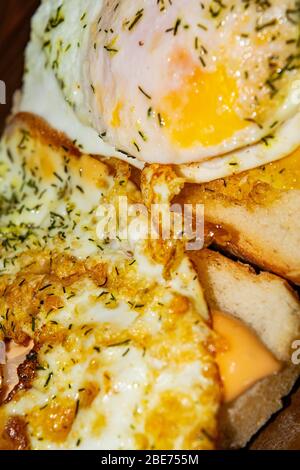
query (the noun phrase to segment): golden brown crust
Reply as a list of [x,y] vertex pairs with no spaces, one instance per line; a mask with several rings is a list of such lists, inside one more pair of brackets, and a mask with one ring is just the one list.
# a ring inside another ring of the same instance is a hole
[[[57,149],[62,149],[68,153],[68,156],[77,157],[81,157],[83,154],[65,134],[52,128],[43,118],[33,114],[25,112],[21,112],[9,118],[5,132],[9,136],[17,126],[25,126],[30,132],[31,136],[47,146],[51,146]],[[110,173],[118,178],[121,174],[123,180],[127,173],[127,177],[139,188],[141,183],[141,171],[128,163],[112,157],[108,158],[100,155],[91,155],[89,156],[103,163],[108,169]]]
[[[39,436],[62,447],[76,445],[75,434],[66,442],[78,411],[76,388],[69,399],[68,383],[64,376],[65,369],[71,372],[78,365],[88,378],[91,373],[97,375],[102,395],[109,395],[113,389],[113,384],[107,364],[103,365],[103,380],[102,375],[102,364],[98,357],[104,347],[114,347],[130,342],[130,352],[134,346],[141,349],[141,356],[152,349],[155,357],[169,364],[199,360],[204,365],[205,387],[195,387],[197,396],[185,396],[186,385],[183,379],[182,394],[173,388],[166,400],[151,403],[143,402],[145,409],[142,419],[152,428],[153,420],[153,436],[147,433],[149,448],[170,448],[177,445],[178,439],[184,439],[183,448],[214,448],[216,431],[216,414],[220,399],[215,362],[203,338],[210,344],[210,333],[204,323],[202,329],[198,328],[200,313],[206,314],[206,305],[199,290],[197,309],[188,299],[176,297],[176,301],[165,305],[156,303],[151,313],[162,307],[168,315],[157,318],[162,331],[159,337],[138,321],[131,329],[116,325],[107,318],[101,325],[90,314],[90,310],[99,304],[108,310],[117,308],[124,295],[129,310],[137,309],[138,320],[142,318],[148,295],[150,304],[155,298],[155,289],[158,293],[158,300],[162,298],[160,285],[145,274],[145,285],[143,289],[144,274],[140,279],[137,259],[129,266],[128,256],[119,255],[123,263],[119,266],[113,259],[107,276],[106,263],[106,251],[102,257],[100,250],[87,258],[79,243],[75,243],[74,252],[83,254],[76,259],[60,249],[71,247],[72,229],[67,228],[61,245],[45,240],[45,250],[41,244],[41,252],[24,250],[20,242],[21,254],[12,273],[7,275],[2,286],[4,294],[1,299],[10,306],[3,306],[5,312],[9,309],[8,318],[3,320],[5,338],[18,340],[21,334],[28,334],[40,348],[39,353],[41,369],[30,393],[22,393],[15,398],[27,421],[32,440],[32,446],[38,448]],[[41,135],[41,129],[32,129],[35,120],[22,115],[16,117],[10,128],[12,133],[6,143],[15,163],[20,155],[31,168],[39,168],[43,154],[46,163],[53,163],[48,171],[38,172],[44,186],[54,181],[53,175],[62,160],[67,157],[69,174],[80,171],[81,191],[74,198],[75,209],[78,198],[82,204],[83,194],[94,191],[90,184],[90,174],[101,173],[101,166],[105,167],[103,178],[96,187],[94,196],[103,191],[103,198],[109,201],[123,192],[135,201],[137,195],[132,185],[119,185],[118,180],[121,166],[125,169],[125,181],[128,175],[126,163],[111,162],[114,178],[107,178],[106,165],[88,156],[69,158],[61,148],[49,150],[48,127]],[[44,366],[43,358],[56,353],[59,360],[51,363],[50,370],[42,370]],[[39,402],[39,394],[37,390],[51,398],[51,404],[44,410]],[[27,327],[16,339],[11,314],[18,324]],[[31,134],[19,155],[20,139],[26,130]],[[14,412],[14,400],[3,409],[10,417]],[[61,356],[61,347],[65,350],[65,358],[71,365],[65,368]],[[157,429],[157,416],[168,424]],[[95,292],[95,286],[103,286],[107,282],[105,292]],[[95,390],[84,399],[91,406]],[[80,219],[76,241],[85,238],[80,230]],[[52,309],[57,310],[55,319],[49,318]],[[92,159],[94,163],[90,173],[86,168]],[[52,386],[58,397],[52,402]],[[61,142],[55,139],[51,145],[61,146]],[[62,303],[68,307],[59,315]],[[83,279],[78,288],[72,284]],[[84,412],[80,396],[80,414]],[[170,289],[168,282],[166,290],[169,299]],[[84,209],[78,218],[86,215]],[[26,317],[18,322],[22,313]],[[173,430],[167,431],[169,422]],[[199,339],[194,333],[199,329]],[[84,346],[77,348],[80,340]],[[95,407],[95,419],[99,415]],[[82,425],[78,416],[78,428]],[[87,312],[87,322],[83,317]],[[171,249],[169,259],[173,258]],[[184,351],[180,350],[181,341]],[[195,277],[191,271],[191,280]],[[31,286],[26,282],[32,280]],[[79,298],[77,310],[77,293]]]

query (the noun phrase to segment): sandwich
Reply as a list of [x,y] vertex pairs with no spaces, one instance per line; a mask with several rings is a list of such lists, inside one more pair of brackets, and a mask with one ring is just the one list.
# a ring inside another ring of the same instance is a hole
[[[167,247],[157,244],[153,247],[135,238],[131,242],[106,238],[101,244],[96,238],[97,216],[95,210],[101,198],[113,202],[116,194],[128,195],[132,203],[140,201],[141,193],[132,181],[129,167],[117,161],[106,164],[92,156],[80,155],[68,140],[33,115],[19,114],[10,121],[1,143],[1,228],[2,250],[1,289],[1,339],[5,346],[6,361],[2,361],[1,400],[1,449],[59,449],[63,448],[132,449],[202,449],[242,447],[281,405],[281,399],[288,394],[299,375],[299,369],[290,362],[291,346],[300,329],[300,310],[298,298],[285,281],[268,273],[256,274],[251,268],[232,261],[208,249],[188,254],[178,252],[175,260],[173,251],[167,279],[163,267],[170,264]],[[230,376],[230,360],[239,364],[237,375]],[[243,351],[236,345],[242,333],[245,339]],[[264,398],[270,390],[272,399]],[[239,334],[235,340],[235,327]]]

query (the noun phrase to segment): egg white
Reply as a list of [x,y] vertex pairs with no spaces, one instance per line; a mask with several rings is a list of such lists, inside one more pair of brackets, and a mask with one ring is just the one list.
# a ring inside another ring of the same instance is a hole
[[[35,114],[46,120],[53,128],[65,133],[82,152],[109,157],[116,157],[122,160],[127,160],[133,165],[139,168],[143,168],[143,163],[134,158],[128,158],[123,154],[119,152],[112,146],[106,143],[96,130],[85,120],[80,120],[69,102],[76,104],[76,110],[84,107],[85,100],[83,90],[77,86],[83,81],[81,76],[83,67],[78,67],[80,61],[84,62],[91,25],[96,19],[103,5],[103,0],[80,0],[76,0],[76,9],[73,2],[64,2],[58,0],[52,1],[44,0],[33,19],[31,39],[26,52],[26,67],[21,101],[19,105],[18,110]],[[71,42],[81,46],[70,50],[67,60],[61,62],[64,67],[61,74],[68,90],[68,94],[70,101],[66,101],[55,72],[51,67],[46,67],[47,58],[43,47],[45,30],[50,17],[56,15],[57,10],[63,2],[67,9],[68,23],[61,33],[57,26],[57,37],[53,40],[58,41],[64,38],[65,47]],[[79,20],[87,12],[84,22]],[[80,24],[80,29],[74,26]],[[82,28],[86,24],[86,28]]]

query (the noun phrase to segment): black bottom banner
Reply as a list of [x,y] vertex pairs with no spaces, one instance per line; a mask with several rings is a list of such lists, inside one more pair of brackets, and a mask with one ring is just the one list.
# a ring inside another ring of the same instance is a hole
[[282,464],[285,470],[290,462],[299,464],[299,453],[287,451],[236,451],[198,452],[156,451],[152,452],[146,451],[137,452],[121,451],[74,451],[10,452],[2,451],[0,454],[0,463],[2,469],[5,463],[10,465],[17,464],[22,465],[31,464],[35,465],[39,464],[48,465],[59,463],[65,465],[67,469],[74,468],[83,468],[89,470],[91,464],[93,469],[115,465],[130,469],[138,468],[140,466],[167,466],[171,465],[180,466],[202,467],[206,464],[208,468],[213,468],[217,465],[225,463],[231,464],[231,468],[240,468],[244,465],[248,465],[265,464],[267,469],[273,463],[277,465]]

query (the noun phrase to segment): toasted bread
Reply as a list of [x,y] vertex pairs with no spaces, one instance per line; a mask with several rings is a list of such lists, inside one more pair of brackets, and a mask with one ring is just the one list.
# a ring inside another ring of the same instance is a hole
[[277,163],[272,163],[258,169],[251,170],[244,173],[201,185],[187,184],[179,198],[181,203],[204,204],[205,210],[205,219],[208,227],[214,234],[214,240],[218,246],[231,253],[264,269],[271,271],[300,285],[300,220],[297,216],[300,212],[300,169],[297,164],[299,160],[299,150],[293,154]]
[[221,310],[241,320],[254,330],[261,340],[274,355],[283,362],[283,369],[279,374],[267,377],[259,382],[232,402],[223,406],[220,417],[221,429],[221,446],[225,448],[235,448],[244,447],[251,438],[269,419],[272,415],[282,407],[282,398],[288,394],[299,376],[300,368],[291,364],[291,346],[294,340],[300,337],[300,305],[297,297],[286,281],[274,275],[264,272],[257,274],[250,266],[235,262],[218,253],[208,250],[203,250],[198,252],[193,252],[190,256],[196,267],[205,292],[207,301],[211,310]]

